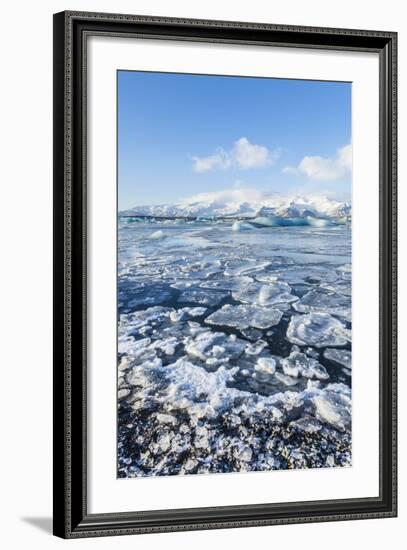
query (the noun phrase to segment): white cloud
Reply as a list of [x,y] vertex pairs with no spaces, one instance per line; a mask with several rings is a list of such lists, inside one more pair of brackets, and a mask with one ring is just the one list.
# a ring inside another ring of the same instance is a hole
[[246,137],[242,137],[235,142],[233,147],[230,151],[226,151],[222,148],[218,148],[213,155],[205,157],[193,156],[193,169],[197,172],[203,172],[218,169],[225,170],[231,167],[235,167],[242,170],[246,170],[252,168],[259,168],[271,165],[277,160],[280,155],[279,150],[270,150],[265,146],[250,143]]
[[194,165],[193,167],[195,172],[203,172],[215,169],[226,169],[230,167],[231,163],[231,159],[229,154],[223,149],[219,147],[214,154],[206,157],[193,157]]
[[287,166],[282,169],[284,173],[305,175],[312,180],[323,181],[334,181],[342,178],[348,175],[352,168],[352,146],[348,144],[338,150],[336,156],[332,158],[326,158],[318,156],[305,156],[297,166]]

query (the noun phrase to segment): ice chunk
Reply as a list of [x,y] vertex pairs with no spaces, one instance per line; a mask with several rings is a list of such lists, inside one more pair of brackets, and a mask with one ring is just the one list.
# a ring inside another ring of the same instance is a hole
[[172,415],[160,413],[157,413],[156,418],[158,422],[165,424],[170,424],[174,425],[177,424],[177,419]]
[[[350,425],[351,419],[351,401],[349,396],[349,392],[343,393],[337,389],[332,388],[330,392],[330,386],[327,386],[326,390],[313,397],[313,403],[315,407],[316,417],[325,422],[332,425],[341,430],[345,430]],[[346,388],[348,386],[341,385]]]
[[329,378],[329,376],[324,366],[320,364],[317,360],[306,355],[298,351],[293,351],[289,356],[281,360],[281,365],[285,374],[294,377],[302,376],[306,378],[316,378],[321,380],[325,380]]
[[178,298],[178,302],[183,303],[187,302],[200,304],[211,307],[218,305],[224,298],[228,296],[228,293],[224,292],[216,291],[212,291],[206,290],[202,288],[197,288],[193,289],[188,289],[183,291]]
[[[208,372],[203,368],[193,364],[185,358],[180,358],[174,363],[163,369],[166,380],[166,389],[165,393],[162,397],[163,400],[175,405],[179,409],[183,409],[187,411],[189,416],[194,416],[198,418],[204,417],[208,418],[216,416],[218,411],[223,410],[235,396],[235,391],[226,387],[226,383],[232,381],[235,374],[239,368],[227,369],[221,365],[215,372]],[[203,396],[207,397],[203,402]]]
[[348,350],[338,349],[331,349],[329,348],[324,351],[324,356],[325,358],[334,362],[349,369],[353,368],[352,367],[352,352]]
[[226,276],[241,276],[239,275],[260,271],[271,264],[269,261],[249,260],[240,259],[230,260],[231,261],[226,262],[226,267],[224,272]]
[[205,322],[210,324],[230,326],[240,329],[245,329],[251,327],[262,329],[268,328],[278,324],[282,316],[282,312],[275,308],[267,308],[254,305],[239,305],[237,306],[226,304],[207,318]]
[[171,297],[171,293],[168,288],[158,285],[153,286],[149,286],[141,287],[138,289],[134,289],[131,294],[131,300],[127,303],[127,307],[131,308],[141,306],[151,306],[162,303],[168,301]]
[[204,288],[222,290],[239,290],[243,288],[254,281],[252,278],[247,276],[242,276],[240,277],[236,277],[224,279],[220,279],[205,281],[200,284],[200,287]]
[[240,444],[236,446],[233,453],[235,458],[244,462],[250,462],[252,458],[253,453],[251,448],[249,446]]
[[277,282],[278,280],[278,276],[274,273],[262,273],[260,274],[255,276],[255,277],[258,282],[267,283],[271,283],[273,284]]
[[191,317],[195,317],[203,315],[207,310],[206,308],[202,307],[197,307],[193,308],[189,307],[184,307],[184,308],[173,311],[170,313],[170,317],[171,321],[176,322],[186,320]]
[[276,370],[276,360],[271,357],[262,357],[257,360],[255,367],[255,370],[262,373],[270,376],[274,375],[274,374]]
[[180,290],[184,290],[196,285],[196,281],[188,280],[177,280],[177,281],[171,284],[170,286],[173,288]]
[[245,353],[249,355],[259,355],[267,345],[267,342],[264,341],[260,339],[253,343],[250,343],[246,346]]
[[161,324],[169,319],[170,314],[173,310],[172,308],[159,306],[155,306],[142,311],[135,312],[130,314],[124,314],[120,316],[119,327],[120,331],[122,334],[127,331],[133,331],[139,329],[148,325],[153,327],[163,325]]
[[344,324],[327,313],[311,313],[302,315],[292,315],[287,331],[287,339],[291,342],[302,346],[309,345],[317,347],[336,346],[342,346],[348,343],[351,339],[351,331],[347,329]]
[[288,217],[280,217],[274,216],[272,217],[258,216],[251,222],[256,225],[268,227],[275,227],[298,226],[304,226],[311,225],[307,218],[295,217],[290,218]]
[[160,351],[161,351],[167,355],[174,355],[175,351],[176,348],[179,342],[179,340],[175,337],[169,337],[164,339],[156,340],[150,347],[150,348],[155,350],[156,349]]
[[313,289],[306,294],[299,300],[293,304],[293,308],[299,312],[305,313],[316,312],[324,312],[351,320],[351,302],[350,297],[324,289]]
[[326,227],[332,225],[331,221],[327,219],[316,218],[311,216],[307,216],[306,219],[308,224],[313,227]]
[[343,279],[347,280],[351,280],[352,276],[352,268],[351,264],[346,264],[339,267],[338,267],[336,271],[340,274]]
[[343,279],[337,279],[327,282],[321,282],[320,288],[326,289],[328,291],[340,294],[351,297],[352,293],[351,281]]
[[292,295],[290,286],[287,284],[278,282],[270,284],[263,284],[256,282],[248,285],[240,290],[232,292],[232,295],[235,300],[247,303],[253,303],[262,306],[266,306],[290,302],[297,300],[298,298]]
[[205,361],[209,359],[234,359],[238,357],[242,354],[246,346],[246,342],[237,338],[233,335],[226,336],[224,333],[208,331],[198,334],[196,338],[187,340],[185,346],[185,350],[189,356]]
[[321,430],[322,426],[320,421],[313,417],[309,416],[305,416],[297,420],[290,423],[290,426],[294,427],[299,430],[304,432],[311,433],[316,433]]
[[154,232],[148,237],[151,239],[161,239],[165,238],[165,235],[163,231],[162,230],[158,230]]
[[232,230],[235,231],[249,230],[254,229],[253,226],[248,223],[247,223],[240,221],[235,221],[232,226]]
[[118,343],[118,353],[125,354],[137,358],[143,356],[148,350],[151,340],[150,338],[144,338],[137,340],[132,336],[126,333],[121,333],[123,334],[119,334]]
[[298,379],[288,375],[278,372],[276,372],[275,375],[276,379],[283,383],[284,385],[288,386],[292,386],[297,384],[298,383]]
[[244,329],[240,329],[241,334],[246,338],[249,340],[254,342],[258,340],[262,335],[262,331],[254,328],[248,327],[250,328]]

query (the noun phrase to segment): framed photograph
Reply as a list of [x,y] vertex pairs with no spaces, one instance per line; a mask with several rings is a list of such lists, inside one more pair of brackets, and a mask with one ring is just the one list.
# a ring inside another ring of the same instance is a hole
[[396,510],[396,33],[93,13],[65,12],[54,17],[54,534],[65,538],[392,517]]

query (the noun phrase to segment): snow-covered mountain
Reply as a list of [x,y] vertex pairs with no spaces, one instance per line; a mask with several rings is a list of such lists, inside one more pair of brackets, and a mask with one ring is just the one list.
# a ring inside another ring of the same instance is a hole
[[233,189],[230,190],[196,195],[173,204],[136,206],[119,214],[123,216],[189,217],[195,217],[202,218],[206,217],[221,218],[229,217],[234,218],[244,217],[251,218],[259,216],[267,217],[296,218],[314,217],[328,219],[336,219],[351,216],[351,204],[321,196],[309,196],[305,197],[293,196],[283,196],[250,189]]

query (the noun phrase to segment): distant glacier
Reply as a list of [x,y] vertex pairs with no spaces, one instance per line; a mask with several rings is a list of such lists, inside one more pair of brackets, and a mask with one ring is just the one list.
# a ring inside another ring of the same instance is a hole
[[[260,193],[256,191],[234,189],[232,190],[201,194],[175,202],[174,204],[140,205],[120,212],[119,216],[175,218],[195,218],[199,219],[210,218],[246,218],[258,221],[259,225],[312,225],[319,226],[317,220],[328,220],[334,223],[351,221],[351,202],[342,201],[318,195],[304,197],[298,196],[285,196],[269,193]],[[275,220],[274,224],[263,220]],[[284,220],[295,220],[292,224]]]

